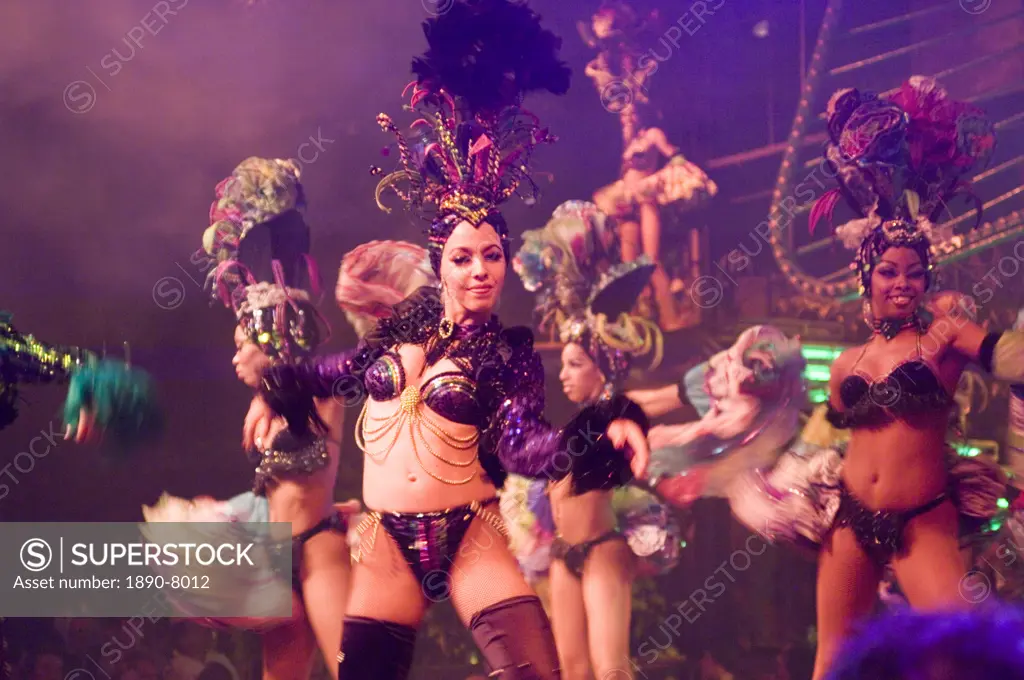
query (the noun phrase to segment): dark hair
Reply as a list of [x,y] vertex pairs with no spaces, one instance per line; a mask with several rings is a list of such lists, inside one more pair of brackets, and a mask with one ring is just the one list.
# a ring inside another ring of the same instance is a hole
[[1016,609],[1006,606],[994,606],[964,612],[922,613],[909,610],[875,619],[847,643],[834,664],[826,680],[996,680],[1024,680],[1024,656],[1020,653],[1024,640],[1024,615]]

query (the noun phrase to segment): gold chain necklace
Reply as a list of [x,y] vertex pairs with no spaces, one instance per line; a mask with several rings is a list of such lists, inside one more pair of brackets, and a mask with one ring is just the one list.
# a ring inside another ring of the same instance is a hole
[[[462,485],[470,482],[477,477],[478,471],[474,470],[469,477],[459,480],[446,479],[429,470],[421,458],[417,441],[417,434],[429,453],[436,459],[452,467],[465,468],[473,466],[479,459],[478,451],[468,462],[450,460],[434,451],[423,431],[424,426],[447,446],[462,451],[471,449],[477,445],[480,434],[478,430],[466,437],[458,437],[447,432],[424,412],[427,407],[422,401],[420,388],[410,385],[405,388],[401,394],[399,407],[390,415],[382,417],[367,416],[369,398],[365,403],[356,424],[356,442],[360,449],[374,461],[381,462],[385,460],[397,442],[403,426],[408,419],[409,425],[409,436],[417,462],[430,477],[449,485]],[[368,450],[367,442],[376,443],[385,437],[393,429],[394,436],[389,444],[381,451],[375,453]],[[374,430],[367,424],[367,420],[383,423]]]

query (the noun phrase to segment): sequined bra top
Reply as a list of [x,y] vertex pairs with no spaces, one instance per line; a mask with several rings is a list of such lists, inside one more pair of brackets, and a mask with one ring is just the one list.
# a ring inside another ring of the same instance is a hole
[[[474,379],[481,367],[480,356],[483,345],[494,346],[502,327],[494,316],[490,322],[474,326],[455,326],[450,334],[442,337],[435,333],[424,338],[409,336],[406,343],[399,341],[380,353],[363,374],[363,383],[372,400],[379,403],[401,400],[392,412],[384,415],[368,412],[369,400],[365,403],[356,425],[356,443],[365,454],[377,462],[383,462],[396,445],[409,446],[423,471],[436,480],[449,485],[467,484],[478,476],[478,447],[481,431],[487,427],[488,413],[480,404],[478,380]],[[421,385],[409,385],[398,349],[402,344],[416,345],[424,351],[425,369],[446,358],[455,366],[455,370],[444,370],[429,376]],[[472,433],[454,431],[450,423],[473,426]],[[424,453],[434,461],[428,465]]]
[[623,165],[624,169],[628,169],[637,170],[643,172],[652,172],[658,169],[658,165],[662,158],[662,154],[658,148],[651,143],[647,148],[641,148],[633,150],[623,161]]
[[[953,403],[953,398],[944,387],[932,368],[922,357],[919,334],[917,340],[918,357],[898,365],[886,377],[869,380],[860,375],[851,374],[841,382],[839,397],[844,407],[842,411],[835,409],[830,400],[828,407],[827,420],[836,428],[843,429],[878,426],[899,419],[911,418],[917,415],[947,411]],[[859,363],[867,349],[866,345],[853,368]]]
[[[483,416],[476,394],[477,383],[462,371],[452,370],[433,375],[418,388],[418,400],[433,412],[450,421],[463,424],[476,425],[480,423]],[[368,368],[364,376],[364,383],[369,394],[375,401],[386,402],[403,394],[407,390],[406,377],[401,358],[394,350],[389,350]]]

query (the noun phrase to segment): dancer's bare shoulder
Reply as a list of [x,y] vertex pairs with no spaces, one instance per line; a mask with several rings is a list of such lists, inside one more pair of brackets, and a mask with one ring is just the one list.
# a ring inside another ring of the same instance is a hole
[[831,381],[836,382],[841,382],[843,378],[847,377],[852,370],[856,358],[864,349],[864,345],[858,345],[845,350],[834,360],[830,370]]

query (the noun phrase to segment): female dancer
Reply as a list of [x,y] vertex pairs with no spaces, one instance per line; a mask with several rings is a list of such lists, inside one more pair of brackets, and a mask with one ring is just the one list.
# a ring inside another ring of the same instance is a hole
[[[546,227],[524,234],[524,245],[512,262],[527,289],[538,292],[537,315],[541,332],[557,331],[564,344],[560,377],[566,396],[575,404],[603,412],[606,423],[623,413],[646,427],[647,419],[641,409],[620,392],[634,357],[655,350],[654,363],[660,361],[661,337],[655,325],[627,315],[654,268],[645,257],[624,265],[605,246],[614,240],[610,221],[591,203],[571,201],[558,207]],[[604,465],[597,469],[579,470],[547,486],[556,534],[551,549],[550,577],[552,622],[564,679],[583,680],[592,677],[633,677],[629,648],[632,586],[638,564],[627,534],[619,524],[612,503],[613,490],[631,481],[633,474],[605,443]],[[677,545],[662,534],[660,549]]]
[[[160,431],[161,419],[154,400],[150,376],[124,363],[99,358],[94,353],[79,348],[49,345],[19,331],[13,326],[11,313],[0,310],[0,431],[13,423],[18,414],[19,387],[28,384],[65,384],[69,387],[64,409],[65,437],[80,443],[96,441],[105,433],[112,435],[112,444],[122,453]],[[12,664],[3,630],[4,619],[0,616],[0,680],[9,680],[13,677]]]
[[[333,499],[342,436],[343,404],[326,398],[316,403],[316,416],[328,426],[323,438],[306,438],[288,429],[283,418],[276,420],[265,435],[255,441],[255,478],[252,492],[219,504],[207,499],[200,515],[221,514],[239,521],[289,522],[293,533],[293,616],[290,620],[234,619],[204,619],[204,623],[258,628],[262,634],[265,679],[309,677],[314,651],[318,646],[333,677],[341,638],[350,569],[344,512],[353,512],[351,504],[335,507]],[[305,202],[295,162],[255,158],[246,159],[217,188],[217,200],[211,208],[211,223],[203,238],[204,251],[220,263],[209,276],[221,298],[236,314],[234,368],[240,381],[256,391],[264,371],[269,365],[290,365],[309,361],[321,340],[319,317],[307,288],[316,294],[317,274],[309,252],[310,233],[300,212]],[[143,508],[148,522],[180,520],[174,499],[164,497],[156,508]],[[238,582],[240,592],[249,586]]]
[[651,288],[658,307],[658,323],[664,332],[679,330],[690,322],[679,310],[666,273],[660,261],[661,210],[668,205],[683,205],[694,206],[717,193],[717,185],[698,167],[686,159],[668,140],[664,132],[658,127],[640,127],[635,135],[627,144],[622,157],[622,179],[595,192],[594,202],[605,212],[618,218],[623,260],[629,262],[642,253],[658,265],[651,279]]
[[628,263],[643,253],[657,266],[650,285],[658,310],[658,321],[663,331],[670,332],[694,323],[679,310],[668,276],[660,261],[661,209],[672,204],[677,209],[690,209],[717,193],[717,187],[700,168],[686,160],[660,128],[641,125],[640,106],[649,104],[646,81],[657,71],[657,62],[644,52],[656,38],[658,11],[638,12],[618,0],[605,2],[592,18],[590,28],[578,22],[580,33],[587,45],[598,50],[598,56],[586,65],[585,74],[592,79],[604,106],[619,113],[623,136],[622,166],[620,180],[594,193],[594,202],[605,214],[619,218],[622,259]]
[[638,12],[626,3],[615,0],[606,0],[591,18],[590,27],[581,21],[576,23],[581,37],[587,46],[598,51],[598,55],[585,66],[584,74],[592,79],[604,105],[613,111],[618,108],[623,134],[623,141],[626,145],[636,134],[637,106],[649,104],[645,82],[657,69],[658,63],[648,55],[645,62],[644,53],[657,38],[658,10]]
[[[793,539],[799,532],[820,544],[818,579],[818,647],[814,679],[823,679],[839,647],[853,625],[870,613],[884,568],[891,565],[912,607],[925,609],[956,608],[969,604],[961,592],[966,566],[958,547],[958,512],[977,516],[992,515],[1006,484],[998,468],[956,456],[945,443],[953,392],[967,363],[975,360],[1000,380],[1024,381],[1023,334],[1019,331],[986,334],[970,317],[971,306],[964,296],[946,294],[930,305],[926,297],[933,280],[932,248],[940,245],[941,235],[933,223],[960,184],[961,176],[987,161],[994,143],[993,131],[976,108],[950,99],[932,78],[913,77],[888,100],[849,89],[838,92],[830,102],[828,160],[835,166],[841,190],[861,217],[838,230],[845,243],[857,246],[856,267],[872,336],[866,344],[846,351],[833,364],[828,418],[837,427],[850,429],[850,439],[841,463],[838,453],[828,450],[804,463],[806,473],[800,496],[781,484],[775,473],[759,482],[774,508],[784,508],[799,529],[774,520],[771,528]],[[766,516],[747,512],[739,495],[732,509],[757,531],[765,531]],[[839,191],[826,195],[811,217],[832,211]],[[781,461],[791,470],[798,465],[797,457]],[[802,501],[808,513],[791,512]]]
[[[424,288],[396,307],[394,316],[379,323],[354,351],[295,366],[272,366],[265,374],[262,392],[272,411],[304,426],[310,397],[364,389],[369,393],[356,429],[364,453],[364,500],[373,510],[360,526],[338,678],[386,680],[408,676],[417,630],[429,603],[450,597],[496,676],[512,679],[560,677],[556,650],[544,609],[525,581],[504,540],[504,526],[492,506],[508,472],[557,479],[583,463],[594,464],[585,435],[553,428],[543,418],[543,367],[527,328],[504,329],[492,313],[504,284],[510,235],[497,206],[529,181],[525,174],[530,149],[549,138],[534,119],[524,120],[517,105],[527,88],[565,92],[569,71],[554,55],[559,40],[540,27],[538,17],[524,4],[497,0],[458,4],[424,25],[431,50],[413,65],[420,78],[412,94],[412,104],[426,114],[421,127],[430,129],[422,150],[410,149],[388,115],[377,118],[383,129],[398,135],[403,170],[382,180],[377,196],[398,179],[407,179],[411,188],[398,194],[416,206],[437,206],[429,231],[430,262],[441,283],[440,290]],[[642,477],[648,454],[642,428],[633,421],[618,418],[603,433],[619,448],[632,447],[634,472]],[[265,419],[246,428],[247,441],[265,432]]]

